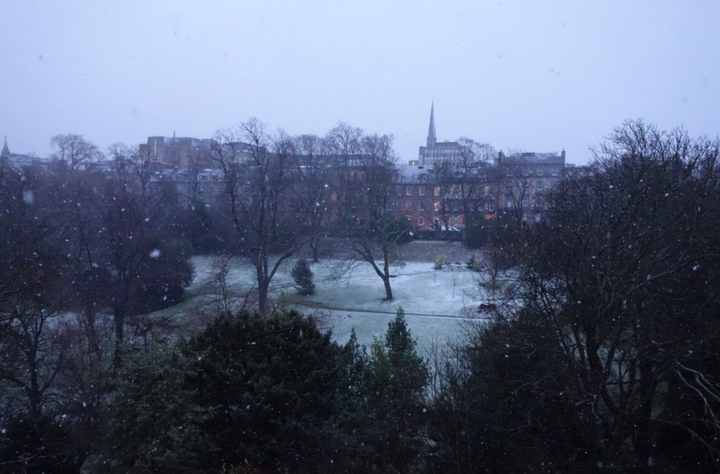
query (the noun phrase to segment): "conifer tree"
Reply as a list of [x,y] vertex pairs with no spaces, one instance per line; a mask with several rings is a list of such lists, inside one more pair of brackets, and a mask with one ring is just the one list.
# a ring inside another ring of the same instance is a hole
[[425,389],[429,376],[426,362],[416,353],[416,342],[412,338],[405,319],[404,311],[400,307],[394,320],[389,323],[384,342],[376,339],[371,347],[366,380],[369,416],[376,424],[374,428],[376,467],[382,470],[393,469],[399,472],[411,472],[422,447],[420,435],[424,420],[425,396]]
[[315,286],[313,280],[313,273],[306,259],[299,259],[293,268],[291,274],[301,295],[311,295],[315,293]]

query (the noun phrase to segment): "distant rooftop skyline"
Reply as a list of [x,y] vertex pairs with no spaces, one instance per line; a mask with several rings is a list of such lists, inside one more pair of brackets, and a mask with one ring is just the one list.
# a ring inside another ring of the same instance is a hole
[[427,110],[432,101],[438,141],[455,141],[463,135],[501,150],[559,151],[565,147],[569,163],[585,164],[590,156],[588,147],[596,145],[624,120],[641,118],[664,129],[684,125],[693,136],[720,134],[720,31],[715,24],[720,15],[720,2],[623,2],[514,1],[484,2],[447,1],[330,3],[323,1],[232,2],[154,1],[101,2],[70,0],[63,2],[9,2],[3,6],[0,57],[4,77],[0,86],[0,135],[7,135],[11,152],[49,155],[51,136],[62,133],[80,133],[104,150],[113,143],[140,144],[150,136],[211,137],[215,131],[254,117],[291,134],[324,134],[341,120],[371,133],[393,133],[400,163],[415,158],[428,133]]

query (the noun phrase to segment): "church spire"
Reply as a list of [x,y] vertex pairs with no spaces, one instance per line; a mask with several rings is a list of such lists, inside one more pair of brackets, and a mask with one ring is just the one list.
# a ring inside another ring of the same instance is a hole
[[429,127],[428,135],[427,140],[427,147],[434,147],[437,141],[436,137],[434,117],[434,100],[431,105],[431,111]]
[[1,152],[0,156],[7,158],[11,157],[10,156],[10,153],[9,148],[7,142],[7,136],[5,135],[4,141],[4,145]]

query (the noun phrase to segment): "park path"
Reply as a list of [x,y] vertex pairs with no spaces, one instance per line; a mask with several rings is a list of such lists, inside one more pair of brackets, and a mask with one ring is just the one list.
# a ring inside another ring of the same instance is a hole
[[[324,309],[334,311],[339,311],[356,313],[377,314],[395,315],[397,311],[389,311],[377,309],[361,309],[340,307],[312,302],[305,302],[301,303],[293,303],[293,305],[301,308]],[[405,316],[452,319],[471,320],[485,320],[490,319],[487,317],[480,316],[476,317],[467,317],[458,315],[442,314],[418,313],[404,312]]]

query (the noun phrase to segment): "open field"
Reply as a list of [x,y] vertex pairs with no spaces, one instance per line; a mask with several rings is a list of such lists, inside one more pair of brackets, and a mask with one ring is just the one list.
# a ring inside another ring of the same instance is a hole
[[[477,319],[471,321],[465,315],[479,316],[474,310],[483,296],[476,282],[477,273],[467,270],[463,264],[448,264],[441,270],[434,270],[432,261],[411,261],[394,265],[392,271],[393,302],[385,301],[383,283],[368,264],[358,264],[346,269],[344,261],[324,260],[311,266],[317,293],[309,297],[297,294],[290,272],[297,259],[290,259],[281,266],[271,285],[271,297],[274,303],[293,307],[307,314],[315,314],[321,325],[332,330],[334,338],[340,343],[346,342],[353,327],[361,343],[369,345],[375,337],[382,337],[399,306],[404,309],[408,324],[422,354],[428,355],[434,341],[441,344],[462,339],[465,324],[482,321]],[[195,277],[187,292],[187,298],[184,303],[159,313],[174,316],[179,326],[191,330],[201,323],[210,308],[214,307],[217,296],[209,283],[216,273],[212,265],[219,257],[203,256],[193,258]],[[247,293],[252,291],[254,282],[254,269],[246,259],[233,258],[228,266],[227,287],[236,308],[243,305]],[[416,254],[433,255],[437,250],[431,245],[420,243],[411,250]],[[462,247],[450,244],[438,244],[442,250],[449,247],[456,262],[460,262]]]

